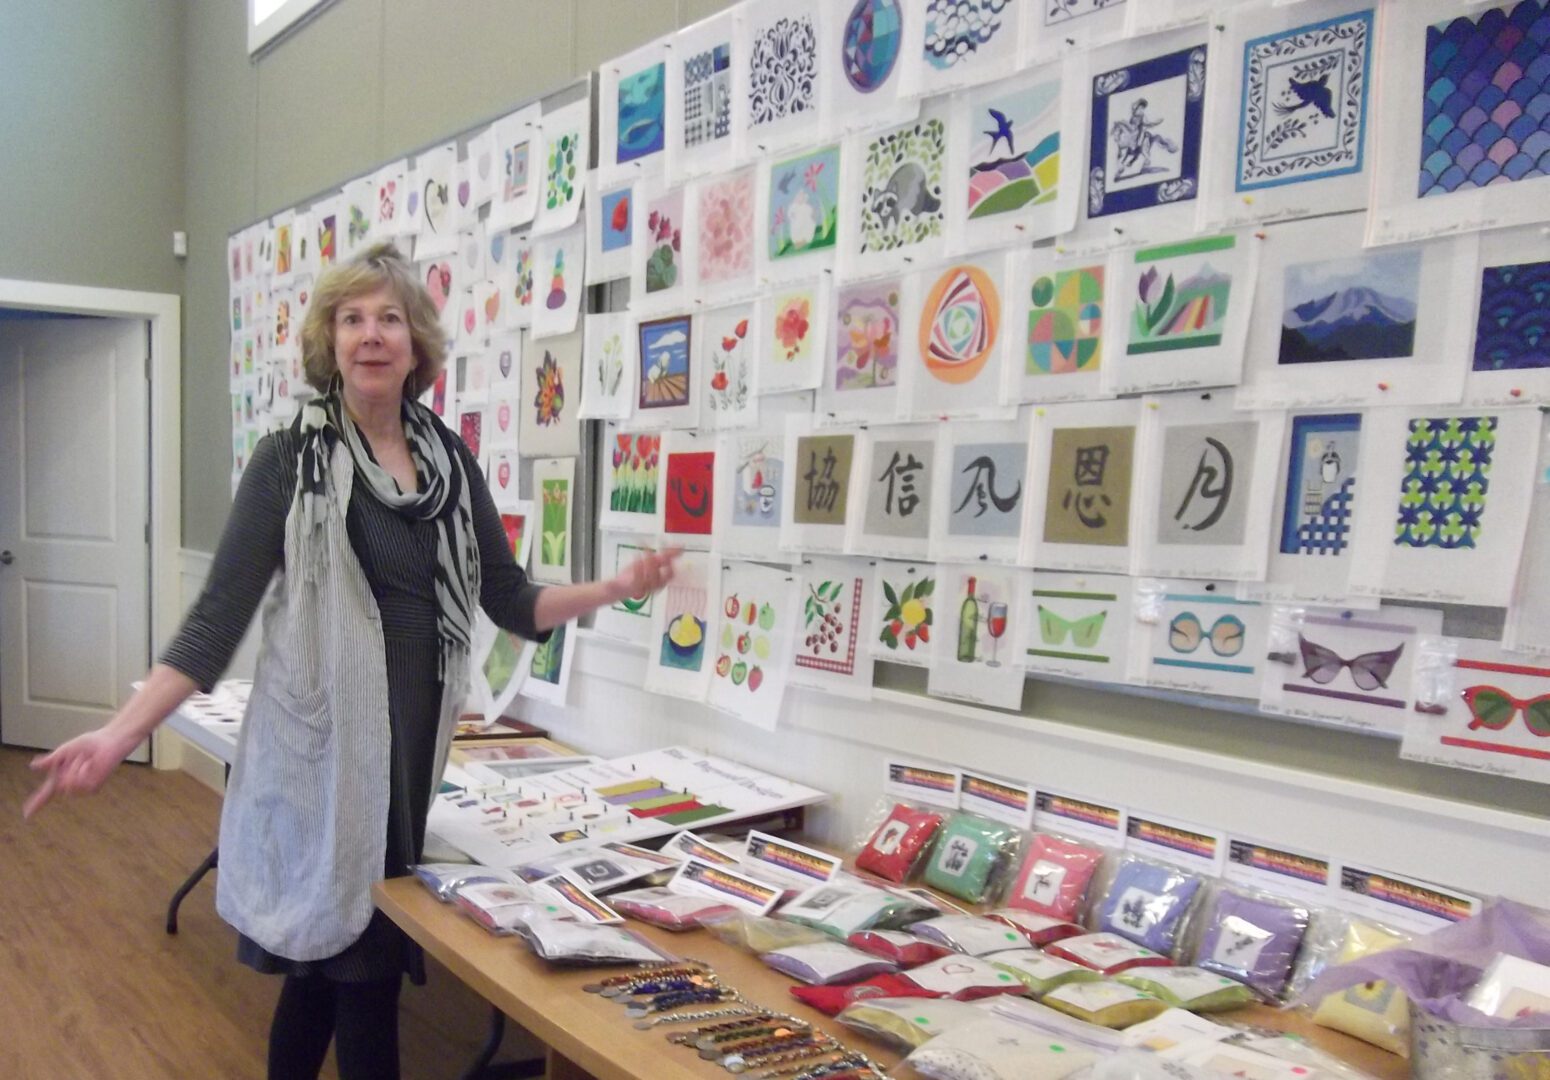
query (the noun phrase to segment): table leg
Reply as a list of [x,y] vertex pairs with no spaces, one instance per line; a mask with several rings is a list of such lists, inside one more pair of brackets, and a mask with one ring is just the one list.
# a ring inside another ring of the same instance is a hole
[[169,935],[177,933],[177,922],[178,908],[185,897],[209,871],[217,867],[218,859],[218,846],[201,863],[173,895],[167,912],[166,931]]
[[541,1059],[493,1065],[493,1060],[501,1045],[505,1031],[506,1017],[499,1008],[492,1006],[489,1030],[485,1043],[473,1062],[460,1075],[459,1080],[527,1080],[545,1076],[546,1062]]

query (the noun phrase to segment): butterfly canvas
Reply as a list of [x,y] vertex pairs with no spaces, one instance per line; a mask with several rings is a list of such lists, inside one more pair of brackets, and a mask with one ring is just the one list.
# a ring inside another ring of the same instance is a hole
[[1442,633],[1442,611],[1419,608],[1384,608],[1361,612],[1296,608],[1275,608],[1269,630],[1269,649],[1261,693],[1261,707],[1265,712],[1372,733],[1400,735],[1415,699],[1413,681],[1421,640]]
[[1125,678],[1132,615],[1132,580],[1124,576],[1035,570],[1030,580],[1029,601],[1031,608],[1024,623],[1021,641],[1022,661],[1028,671],[1086,680],[1117,682]]
[[872,583],[872,613],[869,633],[873,657],[880,660],[927,668],[931,662],[933,634],[939,633],[936,612],[936,567],[927,563],[894,562],[879,560],[875,565]]

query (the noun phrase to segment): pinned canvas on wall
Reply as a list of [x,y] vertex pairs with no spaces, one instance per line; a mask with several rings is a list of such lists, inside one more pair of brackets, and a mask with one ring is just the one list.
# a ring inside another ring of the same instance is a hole
[[1138,489],[1143,493],[1136,506],[1134,573],[1160,577],[1205,577],[1257,581],[1265,577],[1269,522],[1276,492],[1267,468],[1282,444],[1284,413],[1237,411],[1227,395],[1170,394],[1146,398],[1138,441]]
[[939,434],[933,425],[891,425],[862,432],[855,496],[861,503],[850,517],[847,552],[888,558],[925,559],[930,551]]
[[526,550],[532,547],[532,537],[536,527],[532,501],[521,499],[519,495],[520,473],[520,460],[515,451],[495,449],[488,454],[485,469],[486,478],[495,506],[499,512],[511,511],[525,513],[524,527]]
[[1504,607],[1510,600],[1525,537],[1538,450],[1541,416],[1535,406],[1481,409],[1437,408],[1374,410],[1364,418],[1364,457],[1370,465],[1369,509],[1357,522],[1350,587],[1353,595]]
[[[1367,205],[1371,118],[1376,112],[1369,99],[1374,71],[1376,16],[1374,0],[1310,0],[1304,3],[1252,9],[1243,6],[1221,16],[1220,55],[1225,58],[1208,103],[1206,125],[1212,147],[1233,147],[1233,152],[1208,154],[1201,176],[1199,220],[1207,231],[1258,221],[1280,220],[1361,209]],[[1138,11],[1154,5],[1135,4]]]
[[614,184],[628,178],[658,172],[662,169],[667,137],[667,70],[669,51],[665,40],[658,40],[605,63],[599,71],[599,118],[598,175],[605,184]]
[[879,132],[852,136],[842,158],[837,273],[848,280],[893,272],[938,258],[945,248],[948,187],[948,102],[944,97],[925,104],[916,120]]
[[1125,19],[1127,8],[1149,4],[1157,0],[1074,0],[1049,0],[1038,5],[1043,10],[1025,16],[1019,67],[1026,67],[1047,63],[1059,57],[1090,50],[1126,35]]
[[751,292],[754,286],[757,239],[756,216],[756,179],[754,167],[701,179],[691,187],[691,196],[695,204],[693,240],[698,246],[693,262],[696,276],[695,286],[698,300],[738,296]]
[[1136,429],[1140,418],[1140,400],[1128,399],[1111,402],[1070,403],[1034,409],[1030,418],[1029,467],[1033,483],[1023,563],[1046,569],[1129,573],[1131,558]]
[[[1506,617],[1502,639],[1505,647],[1541,657],[1550,656],[1550,545],[1535,542],[1525,550],[1514,593]],[[1539,460],[1536,467],[1534,489],[1530,505],[1529,534],[1536,537],[1550,535],[1550,441],[1541,439]]]
[[831,268],[835,259],[843,210],[841,186],[841,144],[828,143],[773,156],[757,164],[756,249],[757,273],[760,283],[792,281]]
[[584,291],[584,266],[586,251],[584,228],[579,226],[540,237],[534,245],[534,296],[531,335],[537,339],[572,333],[577,329]]
[[752,0],[740,7],[734,33],[734,64],[739,80],[734,92],[733,122],[739,158],[749,160],[802,142],[823,129],[821,81],[828,73],[819,53],[822,14],[820,0]]
[[1550,784],[1550,755],[1544,748],[1550,729],[1550,668],[1486,641],[1436,638],[1423,641],[1420,664],[1437,677],[1428,680],[1427,691],[1406,716],[1401,754],[1405,759]]
[[667,69],[667,122],[666,171],[673,184],[692,177],[722,170],[730,164],[733,152],[732,101],[734,84],[733,47],[734,11],[729,9],[686,28],[675,37]]
[[713,645],[720,633],[720,614],[717,604],[720,588],[720,564],[705,552],[685,552],[676,562],[674,580],[653,598],[645,688],[649,691],[702,702],[707,694],[714,664]]
[[1262,243],[1250,235],[1230,233],[1117,253],[1111,261],[1113,292],[1127,318],[1107,338],[1101,385],[1113,395],[1235,385],[1240,379]]
[[[503,503],[497,502],[497,507],[503,530],[514,561],[525,569],[528,564],[535,528],[534,504],[531,500],[511,499]],[[504,464],[511,459],[503,459]]]
[[1394,405],[1458,402],[1467,365],[1459,361],[1469,346],[1471,327],[1466,314],[1477,274],[1478,242],[1473,236],[1375,250],[1362,247],[1349,218],[1334,217],[1278,225],[1265,230],[1260,280],[1237,403],[1246,408]]
[[994,80],[1010,74],[1017,65],[1024,10],[1031,5],[1003,0],[901,0],[904,10],[904,93],[921,98],[953,89]]
[[663,437],[662,534],[665,543],[695,550],[709,550],[713,533],[716,460],[715,440],[711,435],[688,431],[671,431]]
[[[651,621],[656,594],[647,593],[640,596],[623,598],[597,609],[594,618],[594,629],[601,634],[642,645],[646,644],[650,635]],[[607,580],[622,573],[632,562],[657,550],[640,538],[624,534],[603,532],[600,538],[600,575]]]
[[1479,277],[1473,295],[1475,316],[1464,391],[1466,405],[1550,404],[1550,293],[1550,242],[1539,228],[1492,231],[1481,236]]
[[791,679],[792,683],[843,696],[870,699],[872,690],[873,658],[869,648],[860,638],[865,621],[869,567],[865,561],[821,557],[803,561],[798,570],[802,614],[794,636],[795,659]]
[[607,424],[604,432],[603,455],[600,463],[603,491],[600,508],[600,527],[654,536],[661,531],[662,436],[658,433],[637,431],[621,425]]
[[539,341],[528,341],[523,351],[521,391],[524,408],[522,415],[520,451],[524,457],[567,457],[580,455],[582,425],[577,411],[582,368],[582,335],[578,332]]
[[595,172],[589,179],[589,192],[587,198],[587,233],[588,248],[585,279],[587,284],[597,284],[630,277],[632,270],[632,254],[635,187],[634,179],[629,179],[611,186],[598,183]]
[[580,418],[626,420],[630,417],[636,390],[637,365],[634,351],[636,347],[634,325],[627,311],[585,315]]
[[955,563],[936,566],[941,616],[934,640],[927,690],[933,696],[950,698],[1005,709],[1020,709],[1025,677],[1016,645],[1023,638],[1029,575],[1028,571]]
[[483,657],[472,679],[485,719],[492,722],[503,715],[515,699],[528,672],[528,660],[533,644],[497,627],[480,610],[475,639],[475,654]]
[[1258,699],[1271,610],[1267,605],[1234,599],[1230,582],[1169,579],[1135,579],[1130,678],[1157,688]]
[[926,269],[916,276],[907,295],[912,304],[903,315],[904,342],[901,370],[901,416],[914,420],[977,419],[1010,419],[1015,411],[1000,403],[1006,354],[1011,350],[1004,305],[1008,285],[1006,252],[992,252]]
[[1126,576],[1035,570],[1030,580],[1030,609],[1021,641],[1022,662],[1028,671],[1084,680],[1119,682],[1125,681],[1132,619],[1132,579]]
[[778,548],[787,477],[783,418],[777,415],[754,429],[721,435],[717,450],[718,462],[714,533],[718,550],[725,555],[741,557],[767,557]]
[[[414,165],[411,196],[419,201],[420,227],[415,246],[417,259],[452,255],[457,249],[457,225],[453,197],[457,160],[457,145],[452,141],[416,155]],[[353,220],[354,206],[346,208],[345,214]],[[354,252],[347,243],[345,257]]]
[[498,175],[486,224],[491,228],[508,228],[525,225],[532,220],[536,212],[543,173],[542,164],[543,145],[540,125],[542,117],[541,106],[535,103],[518,110],[495,122],[492,132],[498,168]]
[[1008,293],[1005,303],[1010,339],[1005,365],[1002,401],[1007,404],[1034,402],[1049,404],[1106,397],[1100,385],[1106,334],[1122,333],[1123,326],[1109,293],[1107,257],[1065,259],[1048,246],[1012,255]]
[[631,309],[640,312],[663,310],[688,303],[692,295],[694,244],[688,215],[692,206],[683,187],[665,187],[658,181],[647,179],[637,183],[634,228],[632,243]]
[[1069,231],[1075,223],[1082,186],[1080,139],[1085,86],[1085,59],[1074,58],[961,93],[954,98],[949,159],[948,233],[953,250],[962,252],[1037,240]]
[[784,460],[788,467],[780,534],[780,547],[789,551],[844,552],[848,520],[853,511],[858,432],[854,430],[818,428],[810,414],[786,416]]
[[[343,185],[340,230],[337,238],[339,259],[345,262],[363,252],[373,240],[372,226],[375,206],[375,192],[374,177],[367,176],[349,182]],[[444,229],[428,242],[423,237],[415,246],[429,254],[452,250],[455,245],[454,230],[444,206],[438,220]],[[272,273],[274,251],[272,235],[267,240],[266,250],[268,258],[265,264]],[[455,163],[455,143],[451,151]]]
[[647,319],[636,324],[637,390],[633,422],[639,429],[698,427],[701,410],[701,399],[695,366],[695,336],[698,330],[695,319],[686,313]]
[[931,551],[936,561],[1017,563],[1021,552],[1024,521],[1030,501],[1027,424],[1015,420],[1002,422],[958,423],[941,426],[937,450],[938,464],[933,493]]
[[1276,608],[1272,613],[1260,701],[1264,712],[1371,733],[1401,735],[1414,700],[1413,681],[1421,639],[1441,633],[1443,612],[1409,607],[1359,611],[1297,608]]
[[879,127],[905,122],[914,116],[919,103],[901,95],[906,76],[907,0],[843,0],[822,7],[820,61],[828,68],[819,77],[823,113],[829,118],[829,127],[836,135],[862,127]]
[[1090,57],[1088,149],[1085,196],[1079,226],[1063,243],[1068,250],[1081,253],[1169,241],[1193,232],[1204,132],[1204,108],[1208,82],[1208,51],[1203,30],[1190,28],[1109,46]]
[[1550,162],[1544,118],[1550,102],[1550,66],[1542,60],[1550,26],[1550,2],[1539,0],[1487,4],[1471,0],[1422,0],[1396,8],[1386,4],[1381,10],[1375,99],[1385,103],[1379,115],[1368,240],[1375,244],[1406,242],[1437,235],[1542,222],[1550,218]]
[[541,234],[568,228],[577,221],[585,185],[590,139],[591,101],[585,98],[543,114],[540,122],[543,138],[543,156],[539,161],[537,209],[533,227],[535,233]]
[[557,584],[569,584],[573,579],[573,568],[571,562],[572,534],[575,494],[575,458],[537,459],[532,464],[533,489],[539,515],[538,551],[533,562],[532,575],[534,581]]
[[906,291],[915,280],[895,275],[837,286],[832,303],[832,322],[822,380],[817,391],[816,412],[821,422],[863,420],[889,421],[897,418],[900,409],[899,392],[904,311],[913,308]]
[[816,389],[822,377],[829,333],[830,275],[823,274],[810,281],[775,288],[769,295],[762,308],[756,385],[761,396]]
[[506,329],[521,329],[529,327],[532,321],[535,280],[535,247],[533,238],[528,233],[513,233],[510,237],[510,272],[500,276],[507,291],[503,299],[502,310]]
[[701,428],[712,432],[754,427],[759,421],[759,401],[756,384],[760,351],[766,342],[760,331],[762,309],[759,301],[746,301],[707,311],[700,320],[698,371],[702,384]]
[[577,625],[574,620],[553,628],[546,642],[536,643],[526,654],[527,676],[522,681],[518,692],[521,696],[553,705],[563,706],[567,703]]
[[863,632],[876,659],[918,667],[927,667],[931,665],[933,637],[940,632],[937,614],[937,568],[931,564],[877,560],[871,584],[871,620]]
[[721,618],[707,702],[717,711],[766,730],[773,730],[777,725],[793,659],[791,639],[800,616],[796,579],[788,568],[733,561],[722,563],[719,596]]
[[1352,541],[1358,517],[1375,496],[1364,450],[1363,414],[1356,412],[1294,412],[1287,416],[1277,462],[1278,469],[1270,515],[1269,556],[1264,581],[1239,583],[1238,594],[1247,599],[1306,602],[1315,604],[1375,607],[1377,600],[1352,598],[1349,589],[1352,560]]

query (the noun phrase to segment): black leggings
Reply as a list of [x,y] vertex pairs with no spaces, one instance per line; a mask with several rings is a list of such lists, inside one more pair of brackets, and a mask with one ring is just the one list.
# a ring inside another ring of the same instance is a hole
[[324,977],[286,975],[271,1027],[268,1058],[268,1080],[317,1080],[332,1038],[334,1042],[340,1080],[399,1080],[398,1003],[402,977],[358,983],[332,981]]

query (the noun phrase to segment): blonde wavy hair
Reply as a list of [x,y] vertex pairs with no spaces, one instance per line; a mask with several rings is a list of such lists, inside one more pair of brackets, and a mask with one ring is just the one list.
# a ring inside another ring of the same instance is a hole
[[417,398],[433,385],[446,364],[446,339],[433,301],[409,263],[392,243],[376,244],[347,263],[337,264],[320,277],[302,329],[303,368],[307,382],[321,393],[326,393],[339,368],[334,349],[334,323],[340,305],[385,286],[393,292],[405,310],[416,366],[404,383],[405,397]]

